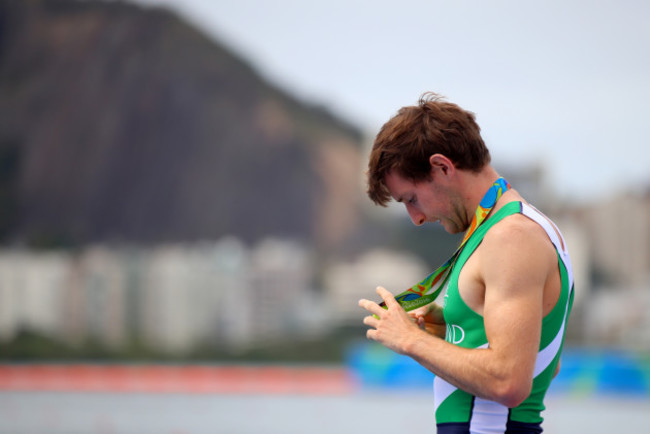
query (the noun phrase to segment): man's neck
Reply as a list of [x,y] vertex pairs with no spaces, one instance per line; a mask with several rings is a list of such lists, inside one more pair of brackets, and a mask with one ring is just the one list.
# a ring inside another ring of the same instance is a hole
[[461,180],[462,193],[465,205],[465,212],[469,222],[472,219],[478,207],[486,192],[500,176],[492,166],[488,165],[479,172],[462,171]]

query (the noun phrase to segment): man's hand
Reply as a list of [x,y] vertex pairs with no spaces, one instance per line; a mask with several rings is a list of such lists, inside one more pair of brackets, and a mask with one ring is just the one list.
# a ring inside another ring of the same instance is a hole
[[416,309],[408,313],[410,317],[414,319],[418,326],[426,331],[430,334],[438,337],[444,340],[446,332],[446,324],[441,306],[434,302]]
[[371,315],[365,317],[363,323],[371,328],[367,332],[366,337],[378,342],[398,353],[405,354],[408,352],[409,343],[414,334],[423,333],[413,320],[399,304],[391,293],[382,287],[377,287],[377,292],[386,304],[387,309],[380,307],[379,304],[369,300],[363,299],[359,301],[359,306],[367,310]]

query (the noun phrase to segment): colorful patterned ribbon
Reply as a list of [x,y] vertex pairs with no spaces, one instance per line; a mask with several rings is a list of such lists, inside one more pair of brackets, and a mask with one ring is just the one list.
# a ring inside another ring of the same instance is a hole
[[[430,303],[434,301],[442,290],[447,282],[453,264],[467,241],[475,231],[485,220],[487,216],[500,198],[510,187],[509,183],[503,178],[498,178],[488,190],[482,199],[468,228],[459,246],[453,255],[441,266],[423,280],[395,297],[399,304],[407,311],[412,310]],[[379,304],[385,308],[385,303]]]

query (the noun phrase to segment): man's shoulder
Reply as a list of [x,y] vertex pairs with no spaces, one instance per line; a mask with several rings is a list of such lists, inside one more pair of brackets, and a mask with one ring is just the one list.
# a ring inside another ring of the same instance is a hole
[[[508,276],[509,281],[516,281],[521,283],[523,278],[537,282],[545,281],[546,277],[557,269],[557,253],[545,230],[537,223],[521,213],[515,213],[504,218],[492,226],[484,236],[479,252],[479,268],[485,279],[499,282],[499,286],[506,288],[509,285],[502,285],[504,276]],[[522,288],[527,286],[522,284]]]
[[508,246],[516,248],[533,248],[537,246],[544,249],[551,247],[550,241],[544,229],[537,223],[521,213],[515,213],[504,218],[492,226],[484,236],[483,243],[498,249]]

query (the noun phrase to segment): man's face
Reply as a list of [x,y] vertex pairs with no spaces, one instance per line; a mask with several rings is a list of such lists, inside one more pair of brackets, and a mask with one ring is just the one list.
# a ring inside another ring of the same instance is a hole
[[466,217],[460,196],[445,186],[438,183],[433,179],[415,182],[402,177],[394,171],[390,171],[385,178],[385,183],[393,199],[404,204],[409,215],[414,224],[419,226],[427,222],[433,223],[439,222],[448,233],[459,233],[465,231],[469,224]]

